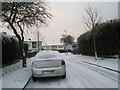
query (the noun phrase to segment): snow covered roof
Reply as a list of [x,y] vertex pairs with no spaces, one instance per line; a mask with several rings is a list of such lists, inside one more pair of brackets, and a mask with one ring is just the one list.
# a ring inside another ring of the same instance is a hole
[[[38,40],[26,40],[23,42],[38,42]],[[42,40],[39,40],[39,42],[42,42]]]
[[45,44],[41,46],[55,46],[64,45],[64,43],[57,43],[55,44]]
[[7,34],[0,33],[0,36],[4,37],[2,38],[7,37],[8,39],[13,38],[16,40],[18,40],[18,38],[16,36]]

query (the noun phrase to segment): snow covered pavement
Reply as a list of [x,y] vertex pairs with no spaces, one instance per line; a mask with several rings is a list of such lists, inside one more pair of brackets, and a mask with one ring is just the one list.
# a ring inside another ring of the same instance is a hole
[[[68,58],[70,58],[74,60],[80,61],[87,62],[90,64],[91,63],[95,65],[101,66],[102,67],[106,67],[112,70],[119,71],[120,72],[118,68],[118,58],[102,58],[98,57],[96,61],[95,58],[95,57],[88,56],[80,55],[72,55],[70,56],[69,54]],[[67,56],[66,55],[66,57],[67,57]]]
[[3,79],[2,84],[2,88],[23,88],[29,79],[31,75],[30,71],[26,68],[22,68],[24,69],[20,69],[16,71],[11,74],[10,74],[4,78]]
[[[106,59],[102,60],[99,58],[97,62],[96,60],[95,62],[94,57],[84,56],[68,54],[70,55],[64,55],[64,54],[62,55],[66,61],[67,67],[67,77],[68,78],[64,79],[58,77],[50,78],[41,78],[35,82],[32,81],[32,78],[26,87],[27,88],[118,88],[118,73],[116,72],[111,71],[106,69],[91,65],[81,62],[84,61],[92,63],[101,65],[107,67],[117,70],[118,70],[118,64],[117,59]],[[8,73],[4,73],[4,77],[3,75],[1,79],[0,77],[0,81],[2,81],[2,88],[23,88],[31,76],[31,63],[34,58],[29,58],[31,59],[27,59],[27,67],[25,68],[19,67],[18,69],[12,69],[14,70],[9,72],[10,68],[9,67]],[[16,66],[12,66],[11,68],[15,67],[16,68]],[[5,70],[6,72],[6,69],[2,69]]]
[[2,71],[2,78],[0,80],[2,80],[2,88],[23,88],[31,76],[31,61],[34,59],[31,58],[29,59],[27,59],[27,67],[23,68],[20,66],[22,66],[22,62],[21,61],[17,63],[3,68]]

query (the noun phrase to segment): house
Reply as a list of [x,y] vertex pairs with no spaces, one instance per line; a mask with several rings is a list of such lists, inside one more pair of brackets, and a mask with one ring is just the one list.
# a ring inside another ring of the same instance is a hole
[[73,50],[72,45],[67,45],[66,47],[66,45],[62,43],[59,43],[55,44],[46,44],[42,45],[42,48],[45,50],[59,50],[57,51],[64,50]]
[[28,52],[37,52],[41,50],[42,48],[42,41],[39,41],[39,42],[36,40],[27,40],[29,41],[24,41],[24,43],[28,44]]

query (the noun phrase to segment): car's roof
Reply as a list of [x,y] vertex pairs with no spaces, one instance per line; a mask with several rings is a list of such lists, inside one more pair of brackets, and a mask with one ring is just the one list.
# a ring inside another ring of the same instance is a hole
[[57,58],[61,58],[61,54],[57,51],[53,51],[48,50],[44,51],[41,51],[37,53],[36,58],[51,57],[52,59],[52,57],[55,58],[56,57]]

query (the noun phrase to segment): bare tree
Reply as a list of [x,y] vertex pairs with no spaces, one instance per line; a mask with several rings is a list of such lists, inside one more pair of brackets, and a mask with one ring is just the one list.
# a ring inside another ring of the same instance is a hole
[[86,14],[86,18],[84,15],[83,17],[85,26],[87,29],[89,31],[95,28],[95,26],[101,23],[102,19],[102,17],[99,10],[98,9],[98,8],[90,6],[88,6],[85,10]]
[[95,31],[95,26],[99,25],[101,23],[102,19],[102,18],[98,9],[95,7],[88,6],[85,10],[87,16],[85,16],[87,17],[83,16],[85,26],[89,32],[90,31],[93,30],[94,32],[94,48],[95,56],[95,60],[97,60],[97,55],[96,46],[95,33],[96,29]]
[[52,14],[48,13],[47,8],[47,4],[44,2],[2,2],[2,14],[1,18],[3,23],[7,23],[8,24],[10,28],[12,28],[14,34],[15,34],[19,41],[20,52],[22,57],[23,57],[23,68],[25,65],[24,66],[25,62],[23,55],[23,46],[24,36],[25,28],[29,28],[33,26],[40,26],[40,27],[44,25],[47,25],[48,23],[48,19],[51,19],[51,15]]

